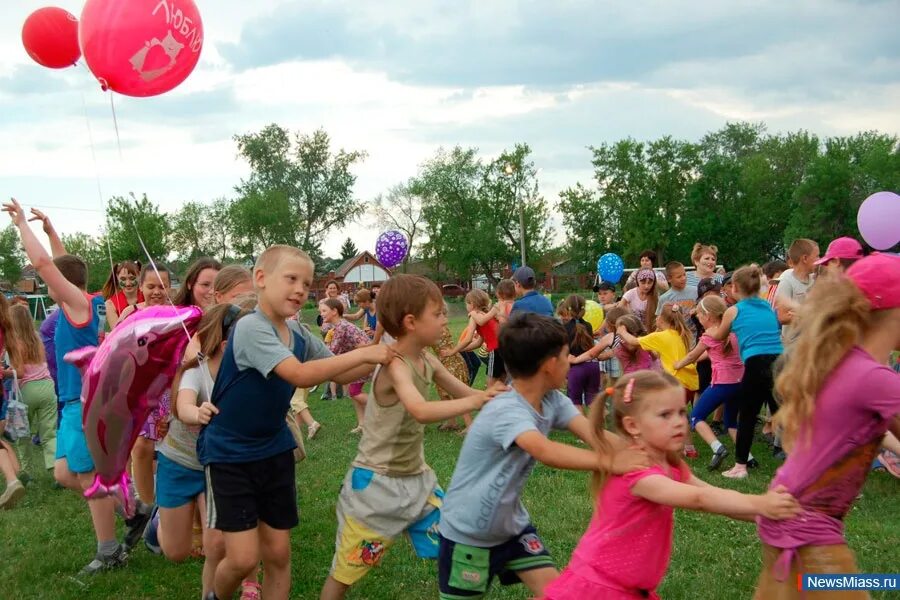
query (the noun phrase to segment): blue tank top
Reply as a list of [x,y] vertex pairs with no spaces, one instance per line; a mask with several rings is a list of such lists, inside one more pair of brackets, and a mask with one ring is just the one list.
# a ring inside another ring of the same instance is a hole
[[102,296],[92,296],[84,293],[91,306],[91,312],[88,321],[82,324],[74,324],[61,305],[59,309],[63,313],[59,319],[54,335],[56,361],[57,365],[57,380],[60,402],[66,402],[80,399],[82,384],[81,374],[77,367],[66,362],[63,357],[69,352],[88,346],[97,346],[101,320],[101,312],[105,312],[105,302]]
[[368,309],[364,311],[367,324],[370,330],[375,331],[377,324],[377,316],[375,311],[370,313]]
[[742,360],[746,362],[748,358],[759,355],[781,354],[783,350],[778,320],[775,312],[766,300],[756,297],[742,299],[736,304],[737,314],[732,324],[732,329],[737,336]]
[[[274,371],[268,379],[254,368],[239,370],[235,360],[233,348],[235,328],[232,327],[212,392],[212,402],[220,411],[200,433],[197,445],[198,459],[203,466],[213,463],[243,463],[265,459],[294,449],[296,444],[285,420],[296,387],[276,375]],[[301,362],[305,355],[305,342],[299,333],[291,330],[293,337],[293,354]]]

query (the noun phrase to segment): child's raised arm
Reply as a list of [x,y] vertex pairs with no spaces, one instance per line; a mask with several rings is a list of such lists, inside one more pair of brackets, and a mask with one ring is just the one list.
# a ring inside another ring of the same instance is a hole
[[[472,392],[468,395],[457,399],[438,402],[428,402],[420,393],[413,382],[409,368],[403,360],[395,359],[386,368],[397,396],[411,416],[420,423],[429,423],[438,422],[480,409],[491,396],[488,392],[475,391],[463,385],[456,379],[458,385],[450,384],[450,388],[444,388],[451,393],[465,391]],[[442,385],[449,383],[442,377],[436,382]],[[439,372],[435,365],[435,375]],[[425,360],[429,360],[427,354]]]
[[41,211],[35,208],[29,209],[33,215],[28,221],[41,221],[44,233],[48,236],[51,249],[51,253],[54,258],[68,254],[59,236],[47,215]]
[[569,364],[579,364],[597,358],[607,350],[612,343],[614,338],[612,333],[608,333],[600,339],[598,343],[593,346],[588,350],[576,357],[570,357]]
[[795,498],[788,493],[784,487],[780,486],[761,495],[751,495],[715,487],[702,482],[692,475],[688,483],[677,482],[661,474],[655,474],[644,477],[631,488],[633,494],[658,504],[724,515],[743,520],[751,520],[756,516],[762,516],[776,520],[788,519],[799,514],[802,510]]
[[499,317],[498,307],[495,303],[487,312],[482,312],[475,310],[469,313],[470,318],[474,321],[477,326],[483,326],[491,320]]
[[9,213],[13,223],[19,230],[23,246],[28,257],[37,272],[47,285],[54,290],[57,301],[67,309],[68,316],[73,320],[79,323],[87,321],[90,317],[91,310],[90,304],[83,291],[64,277],[26,222],[24,210],[14,198],[3,204],[3,210]]
[[364,309],[360,309],[354,313],[345,313],[343,316],[344,319],[350,321],[358,321],[363,317],[365,313]]

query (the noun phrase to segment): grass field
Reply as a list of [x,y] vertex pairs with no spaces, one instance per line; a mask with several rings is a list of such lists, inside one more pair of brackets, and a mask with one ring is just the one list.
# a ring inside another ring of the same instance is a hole
[[[41,475],[28,487],[28,495],[15,510],[0,512],[0,599],[198,599],[201,562],[194,560],[175,565],[138,547],[125,569],[86,579],[77,579],[77,572],[93,556],[95,544],[85,503],[70,492],[54,490],[49,475]],[[292,534],[293,598],[314,599],[327,575],[333,550],[335,526],[334,507],[340,483],[356,450],[356,439],[348,434],[355,421],[349,400],[324,402],[315,394],[310,402],[313,413],[324,426],[316,439],[307,443],[308,459],[296,467],[301,524]],[[663,597],[681,599],[750,599],[760,567],[759,544],[752,524],[684,511],[677,513],[674,551],[670,569],[660,591]],[[538,465],[526,486],[524,501],[559,567],[565,565],[593,511],[587,474],[557,471]],[[877,473],[871,475],[846,524],[850,545],[856,552],[863,572],[898,572],[897,550],[900,536],[900,482],[888,475]],[[403,540],[388,554],[382,567],[368,576],[350,593],[353,599],[425,599],[437,597],[435,564],[417,559]],[[704,447],[694,466],[698,475],[711,483],[747,492],[763,492],[777,465],[762,444],[753,447],[762,464],[749,480],[734,482],[704,470],[710,452]],[[428,426],[425,444],[427,458],[445,487],[448,483],[463,440],[457,435]],[[505,588],[494,587],[490,595],[495,598],[528,598],[527,590],[521,586]],[[450,325],[455,332],[462,328],[463,319],[456,315]],[[554,434],[554,440],[575,442],[570,434]]]

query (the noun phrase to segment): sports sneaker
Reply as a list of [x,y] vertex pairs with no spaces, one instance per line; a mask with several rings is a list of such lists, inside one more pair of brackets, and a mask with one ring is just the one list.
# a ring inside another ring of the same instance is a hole
[[690,459],[694,459],[699,457],[699,453],[693,445],[685,445],[684,450],[684,456]]
[[321,428],[321,424],[319,422],[315,422],[308,426],[308,433],[307,435],[308,439],[314,438],[317,433]]
[[712,471],[717,470],[720,466],[725,457],[727,457],[729,453],[726,447],[722,445],[715,451],[712,457],[708,466],[708,470]]
[[123,545],[120,545],[118,549],[111,555],[105,556],[98,553],[94,559],[80,571],[79,575],[93,575],[105,571],[125,566],[127,562],[128,555]]
[[759,463],[756,458],[753,458],[749,459],[746,465],[748,469],[755,469],[759,467]]
[[24,485],[18,479],[11,482],[7,485],[6,489],[0,497],[0,509],[12,509],[18,501],[25,495],[26,491]]
[[126,530],[123,545],[126,552],[131,551],[138,543],[141,539],[146,527],[150,520],[152,509],[153,508],[139,501],[133,517],[125,520]]
[[144,530],[142,537],[145,545],[150,552],[157,555],[161,555],[162,553],[161,547],[158,538],[158,528],[159,524],[158,517],[158,506],[155,506],[150,515],[149,521]]

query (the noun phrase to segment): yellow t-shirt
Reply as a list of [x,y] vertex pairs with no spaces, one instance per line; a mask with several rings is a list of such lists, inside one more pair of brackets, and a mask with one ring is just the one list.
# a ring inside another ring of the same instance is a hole
[[688,351],[678,333],[671,329],[662,331],[651,333],[638,339],[642,348],[657,354],[664,369],[671,374],[687,389],[694,391],[699,390],[699,377],[694,363],[675,372],[673,365],[687,355]]

